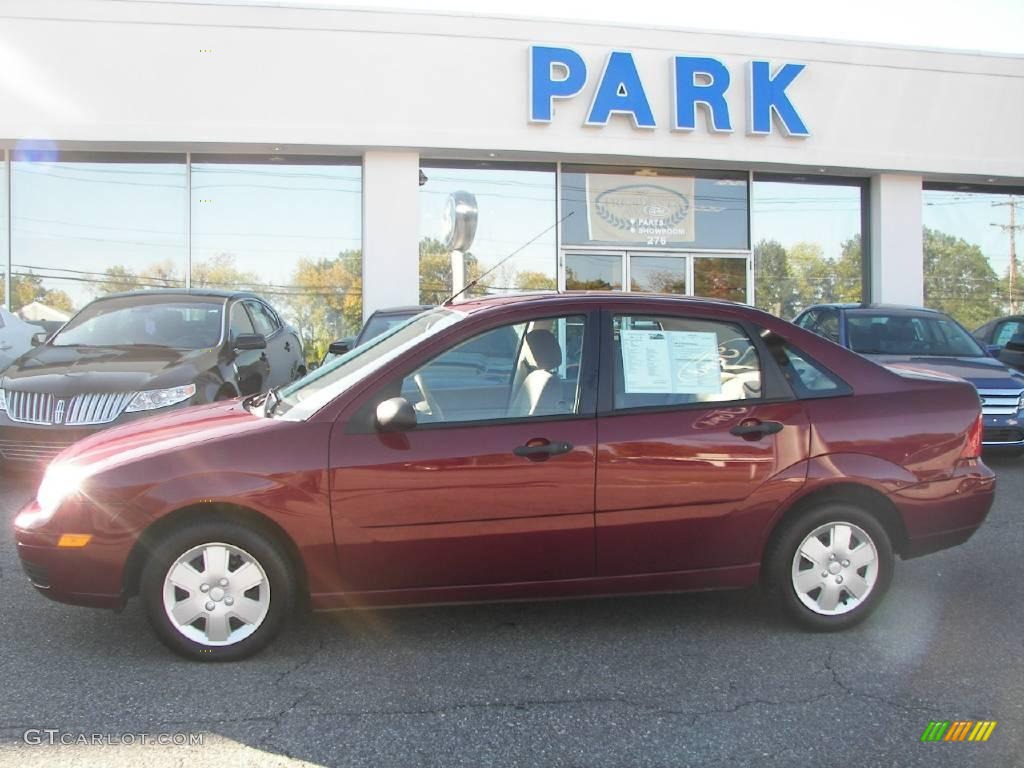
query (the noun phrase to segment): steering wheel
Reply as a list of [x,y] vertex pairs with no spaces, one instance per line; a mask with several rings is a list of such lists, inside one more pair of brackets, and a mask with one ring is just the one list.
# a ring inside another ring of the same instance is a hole
[[421,373],[417,373],[412,377],[420,393],[430,410],[430,415],[436,419],[443,420],[444,416],[443,412],[437,400],[425,385],[423,378]]

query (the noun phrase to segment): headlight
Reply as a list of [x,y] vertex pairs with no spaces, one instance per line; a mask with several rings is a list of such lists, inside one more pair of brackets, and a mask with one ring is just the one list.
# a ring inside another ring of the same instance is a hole
[[36,498],[38,510],[30,515],[22,514],[15,521],[15,526],[22,528],[29,528],[43,524],[50,520],[63,502],[80,491],[87,474],[82,468],[71,465],[54,464],[48,467],[39,486]]
[[169,406],[188,400],[196,393],[196,387],[193,383],[188,385],[157,390],[144,391],[137,393],[126,408],[126,412],[134,412],[151,410]]

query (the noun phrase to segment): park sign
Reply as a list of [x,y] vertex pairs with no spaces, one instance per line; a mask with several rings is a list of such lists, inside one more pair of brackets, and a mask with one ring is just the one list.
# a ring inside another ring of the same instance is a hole
[[[671,128],[675,131],[694,131],[697,126],[697,106],[705,107],[707,129],[716,133],[732,133],[733,123],[726,97],[732,78],[728,68],[716,58],[677,55],[671,58],[672,90]],[[805,138],[811,134],[787,93],[787,89],[806,66],[787,62],[774,67],[767,60],[752,60],[746,66],[747,112],[747,134],[770,135],[776,124],[786,136]],[[612,50],[608,56],[594,91],[585,122],[586,126],[606,126],[612,114],[627,115],[637,129],[654,129],[658,126],[632,53]],[[530,47],[529,97],[530,123],[548,123],[552,122],[555,99],[575,99],[588,83],[587,65],[581,55],[570,48],[534,45]]]

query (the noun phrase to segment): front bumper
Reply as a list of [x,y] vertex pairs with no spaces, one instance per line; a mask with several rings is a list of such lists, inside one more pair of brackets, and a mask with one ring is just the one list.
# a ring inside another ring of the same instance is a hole
[[[26,575],[39,592],[55,601],[77,605],[117,609],[124,605],[124,569],[138,533],[138,526],[116,507],[79,500],[66,503],[53,519],[36,527],[24,527],[40,509],[34,498],[21,511],[15,520],[14,531],[18,555]],[[92,539],[84,547],[59,547],[58,542],[62,533],[92,533]]]
[[28,469],[37,467],[41,470],[60,453],[77,441],[103,430],[119,426],[140,419],[164,414],[187,407],[189,402],[154,410],[123,413],[114,420],[106,424],[84,427],[69,427],[61,425],[39,425],[16,422],[10,419],[6,413],[0,412],[0,458],[4,463]]
[[1024,448],[1024,425],[1016,414],[1012,415],[1003,415],[983,414],[983,445],[986,449],[1011,448],[1009,449]]

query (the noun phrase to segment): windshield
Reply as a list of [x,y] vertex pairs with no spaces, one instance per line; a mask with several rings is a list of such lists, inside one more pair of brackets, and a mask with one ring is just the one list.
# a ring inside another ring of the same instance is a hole
[[359,343],[364,344],[396,326],[403,323],[419,312],[411,312],[408,314],[374,315],[369,319],[359,335]]
[[847,324],[850,348],[858,353],[869,354],[976,357],[985,356],[985,352],[973,337],[952,319],[942,315],[887,315],[858,313],[848,315]]
[[222,330],[222,302],[179,302],[153,303],[146,298],[134,297],[100,300],[86,307],[63,327],[51,342],[55,346],[157,346],[182,349],[204,349],[219,346]]
[[466,314],[454,310],[439,308],[407,319],[367,343],[329,361],[312,373],[282,389],[279,402],[274,406],[271,415],[292,420],[304,420],[349,388],[413,347],[464,318]]

